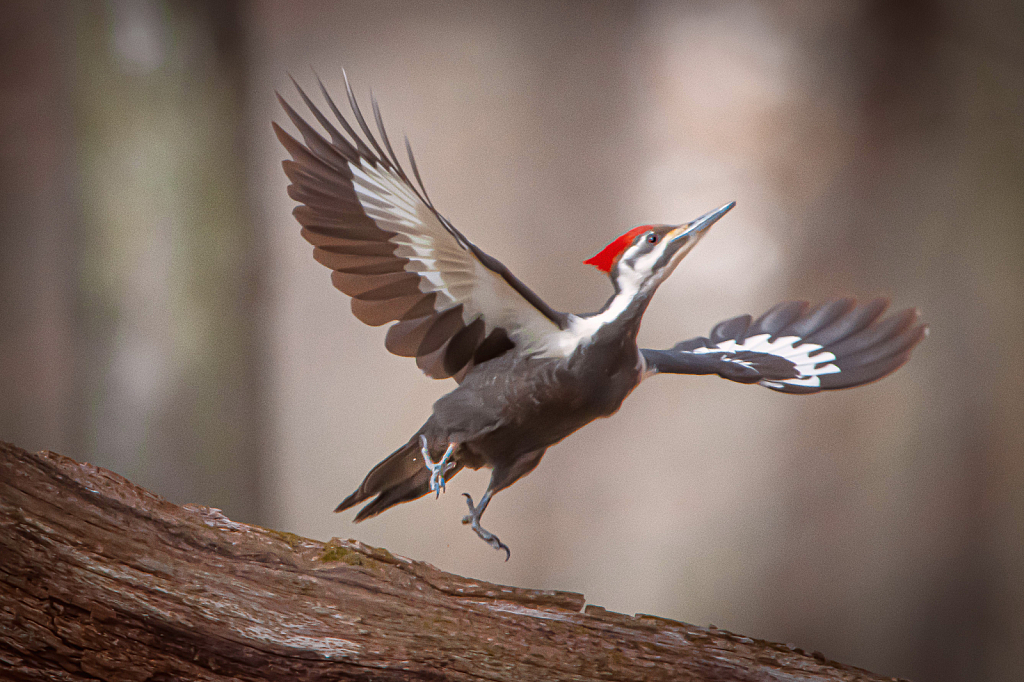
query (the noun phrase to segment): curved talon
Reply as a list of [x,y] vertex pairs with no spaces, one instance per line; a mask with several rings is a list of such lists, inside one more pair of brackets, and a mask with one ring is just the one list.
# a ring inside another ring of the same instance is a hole
[[479,508],[474,505],[472,498],[468,493],[463,493],[469,507],[470,514],[463,517],[462,524],[470,524],[472,528],[480,538],[486,542],[493,548],[497,550],[504,550],[506,553],[506,563],[510,558],[510,548],[502,542],[498,537],[482,528],[479,523],[479,518],[489,499],[488,494],[482,499]]

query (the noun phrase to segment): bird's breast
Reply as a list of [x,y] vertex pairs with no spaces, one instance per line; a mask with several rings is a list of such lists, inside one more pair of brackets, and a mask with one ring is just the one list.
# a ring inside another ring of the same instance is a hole
[[610,346],[584,346],[544,378],[546,383],[545,389],[553,395],[552,407],[558,404],[580,412],[580,416],[589,420],[610,415],[619,409],[623,401],[642,379],[641,365],[637,362],[638,350],[630,351],[628,344],[617,344]]

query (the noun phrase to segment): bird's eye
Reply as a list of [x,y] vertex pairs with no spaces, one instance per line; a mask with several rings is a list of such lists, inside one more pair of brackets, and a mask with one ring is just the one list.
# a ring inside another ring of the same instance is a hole
[[647,243],[652,244],[656,244],[659,240],[659,235],[655,233],[650,233],[646,238]]

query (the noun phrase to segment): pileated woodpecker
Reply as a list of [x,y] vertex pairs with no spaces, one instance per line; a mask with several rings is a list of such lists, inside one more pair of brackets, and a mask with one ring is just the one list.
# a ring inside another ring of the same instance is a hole
[[546,449],[593,420],[612,415],[643,379],[658,374],[711,374],[788,393],[805,393],[856,386],[881,378],[901,366],[927,331],[914,308],[880,319],[889,302],[881,298],[859,306],[851,299],[832,300],[812,308],[800,301],[779,304],[754,321],[748,314],[719,323],[708,336],[691,339],[666,350],[638,349],[636,337],[644,313],[655,291],[715,222],[735,206],[732,202],[683,225],[645,225],[626,232],[587,262],[608,273],[615,292],[598,313],[575,315],[555,311],[498,261],[480,250],[435,209],[423,185],[407,139],[406,148],[415,183],[406,175],[387,137],[376,101],[372,101],[379,139],[371,133],[346,77],[347,96],[360,136],[319,83],[322,94],[344,134],[318,109],[296,83],[299,95],[331,139],[326,139],[277,96],[304,141],[300,142],[274,124],[275,134],[293,158],[283,162],[302,235],[314,246],[314,259],[331,269],[333,284],[350,297],[353,314],[374,327],[394,321],[385,338],[385,347],[396,355],[416,358],[417,365],[431,378],[455,378],[459,385],[434,403],[432,415],[409,440],[372,469],[358,488],[335,509],[340,512],[373,497],[354,519],[360,521],[431,492],[438,494],[462,467],[493,469],[489,486],[477,505],[467,493],[469,512],[463,519],[484,541],[510,555],[508,547],[479,523],[493,495],[535,469]]

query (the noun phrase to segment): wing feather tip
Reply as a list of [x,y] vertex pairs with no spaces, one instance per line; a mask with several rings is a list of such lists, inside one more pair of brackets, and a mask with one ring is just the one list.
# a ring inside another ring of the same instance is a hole
[[[438,222],[429,224],[427,237],[447,243],[448,236],[452,237],[451,251],[456,246],[465,253],[462,257],[495,272],[521,298],[524,309],[515,323],[527,326],[540,324],[533,316],[538,313],[548,322],[559,324],[556,313],[520,282],[497,261],[475,247],[435,210],[428,196],[407,136],[406,146],[416,185],[406,175],[388,138],[378,103],[372,91],[370,97],[380,140],[370,129],[357,101],[347,72],[342,69],[346,93],[353,113],[348,117],[342,116],[314,68],[313,74],[329,108],[346,134],[341,135],[314,104],[290,72],[287,77],[326,133],[321,133],[309,113],[299,114],[279,92],[275,92],[278,102],[299,133],[290,133],[276,122],[271,122],[276,136],[293,158],[284,162],[285,173],[293,183],[288,188],[288,196],[300,203],[291,211],[304,230],[303,236],[315,246],[339,239],[338,249],[353,241],[386,241],[397,234],[424,227],[399,221],[381,222],[373,217],[389,206],[370,206],[358,197],[340,207],[330,202],[332,191],[339,189],[342,175],[351,185],[350,168],[362,161],[389,175],[388,181],[407,186],[410,200],[414,194]],[[363,284],[355,279],[362,275],[384,278],[382,273],[344,272],[335,271],[332,276],[336,286],[356,300],[365,298],[366,305],[355,316],[368,324],[384,324],[395,319],[386,309],[398,294],[406,295],[404,283],[393,282],[371,291],[362,291]],[[417,353],[448,348],[452,351],[452,358],[442,352],[444,363],[431,362],[431,375],[439,374],[436,365],[445,376],[470,365],[461,361],[467,357],[479,365],[482,346],[499,355],[515,344],[487,344],[488,337],[479,344],[466,343],[453,349],[446,345],[462,325],[444,325],[417,339]],[[350,206],[354,200],[372,225],[359,223]],[[416,215],[400,214],[403,218],[425,221],[433,218],[417,208]],[[454,308],[428,311],[435,322]],[[409,314],[426,312],[417,304],[408,310],[402,310],[402,320]],[[466,305],[476,305],[472,292],[466,300]],[[352,251],[353,258],[365,253],[361,247]],[[477,340],[475,335],[467,335],[463,339]],[[357,127],[347,123],[354,116]],[[385,345],[394,353],[386,338]],[[489,308],[478,312],[490,314]]]

